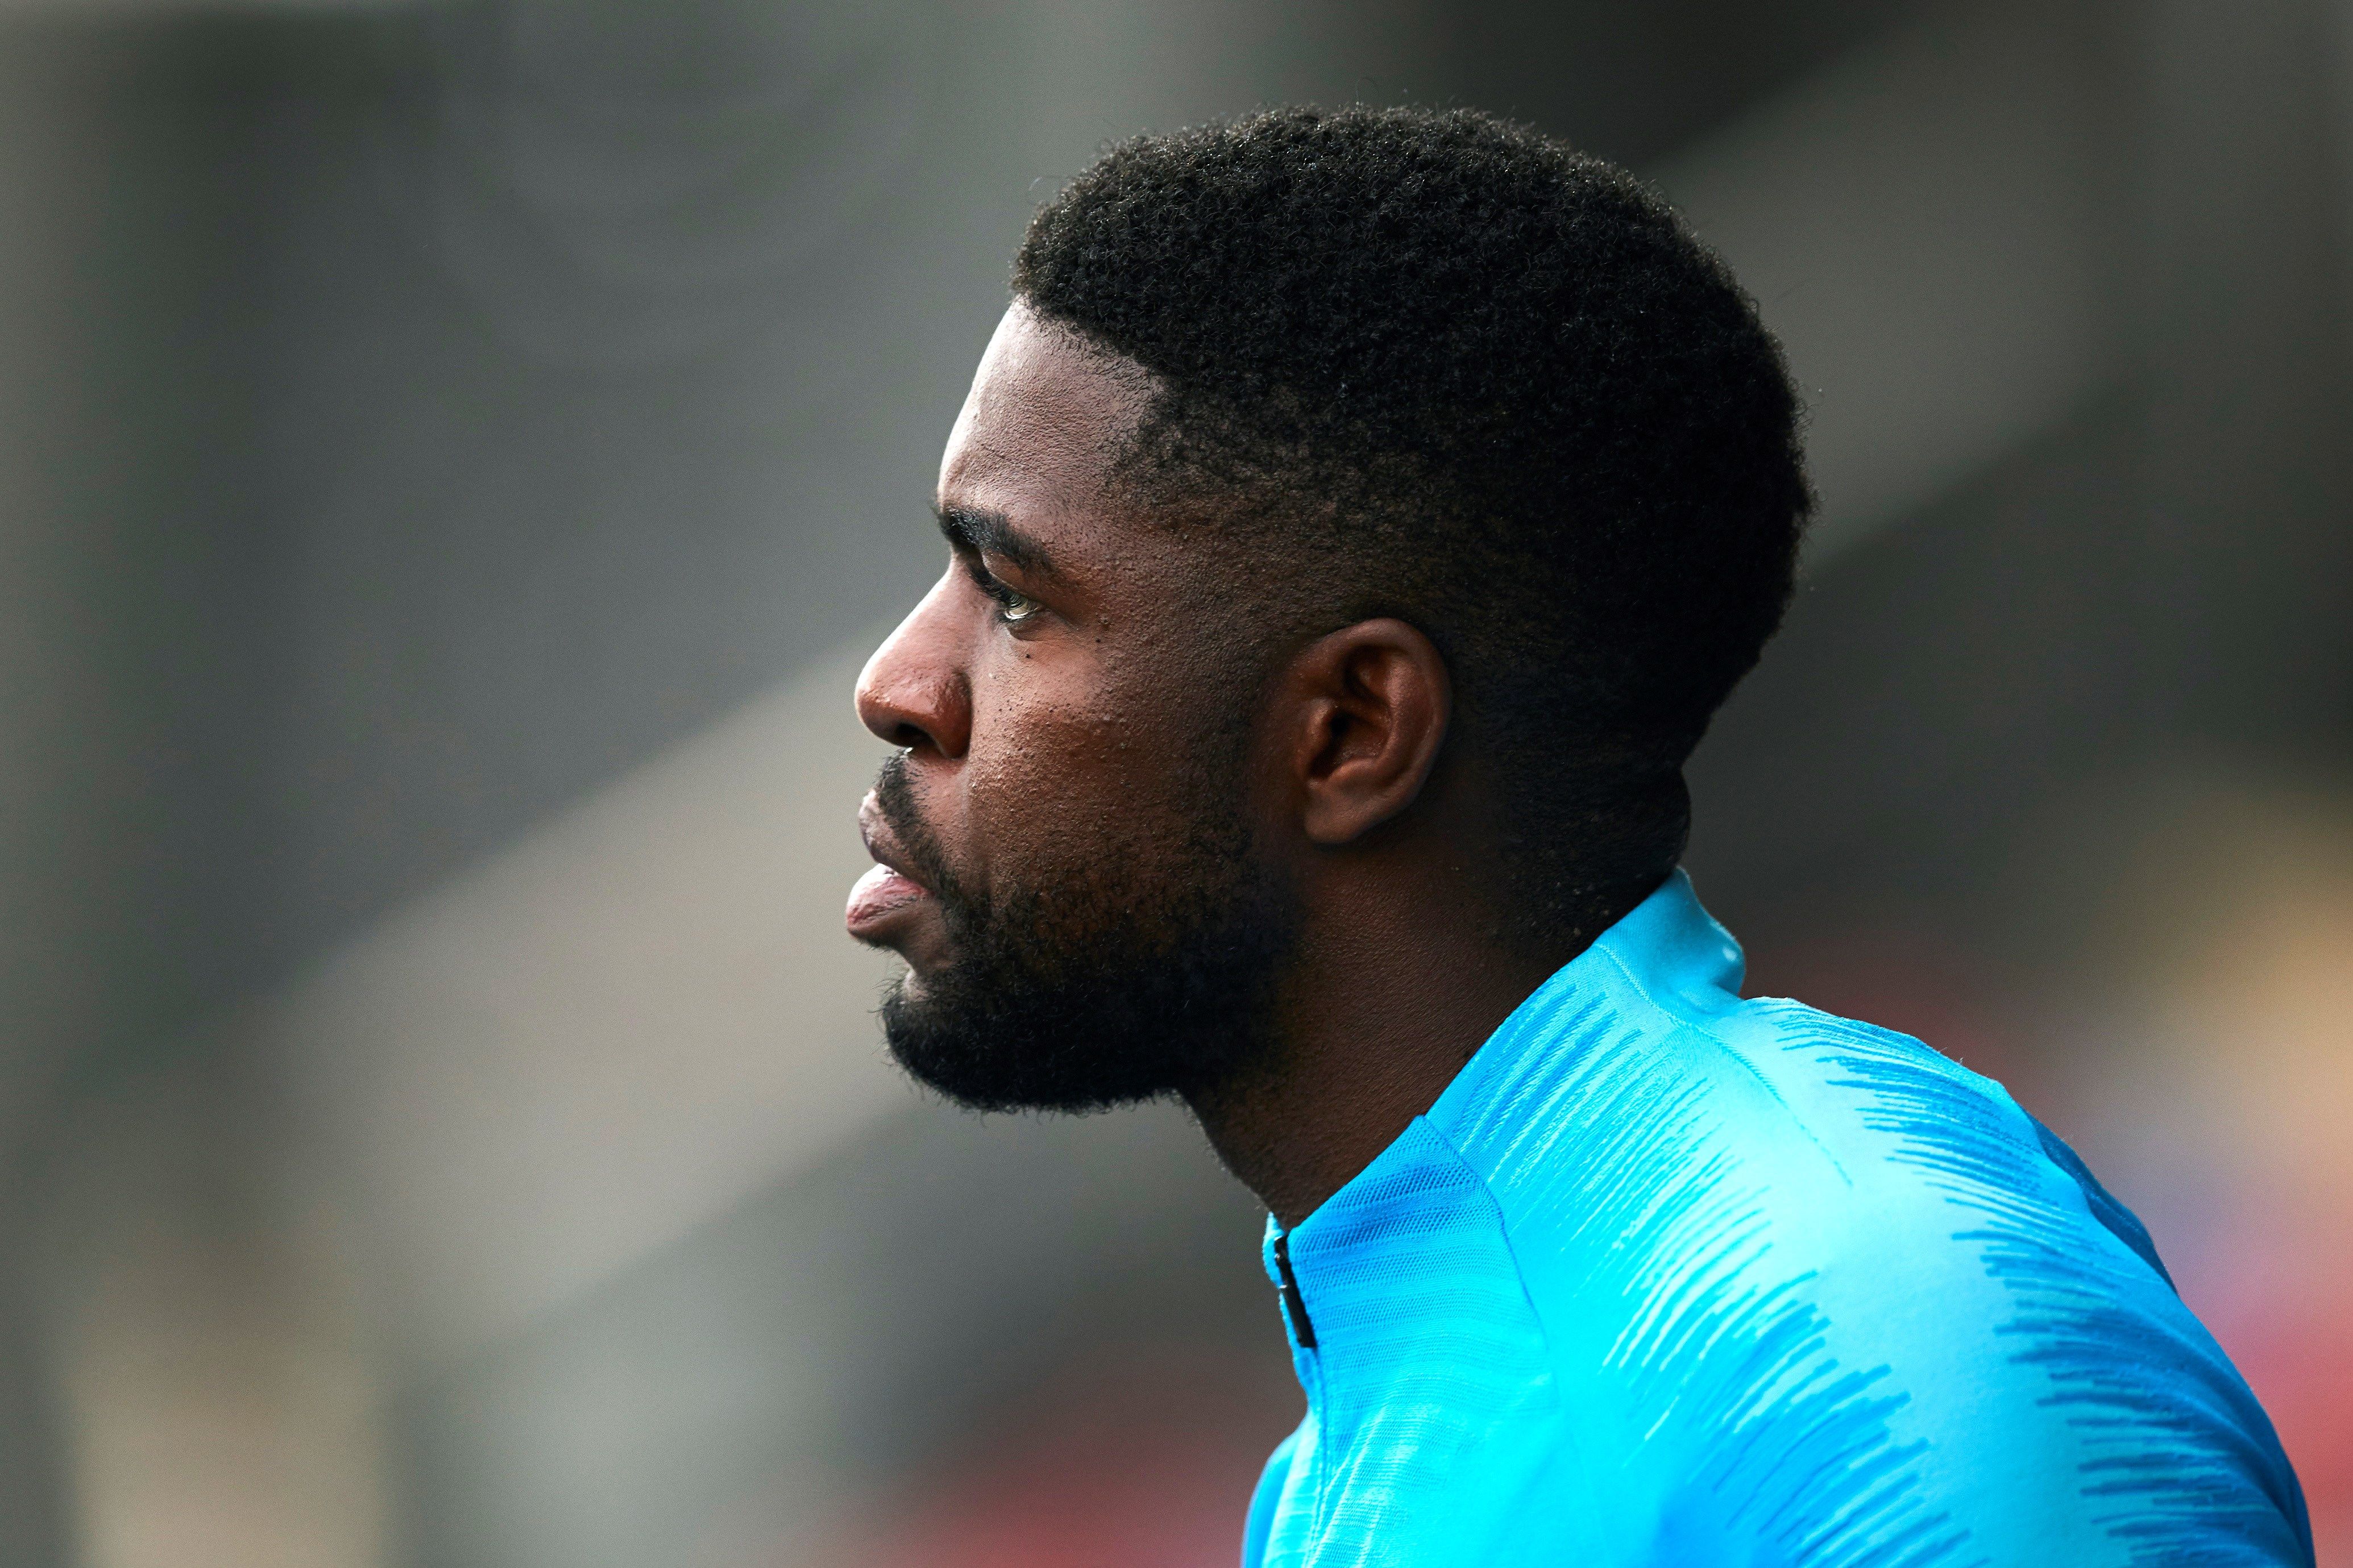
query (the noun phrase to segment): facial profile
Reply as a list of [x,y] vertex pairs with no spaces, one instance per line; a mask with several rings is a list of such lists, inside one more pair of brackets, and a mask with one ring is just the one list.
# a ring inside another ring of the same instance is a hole
[[1274,977],[1293,929],[1285,879],[1257,841],[1248,810],[1249,706],[1233,699],[1256,660],[1219,630],[1232,618],[1184,541],[1124,508],[1112,469],[1149,395],[1142,373],[1016,304],[997,329],[944,455],[936,507],[953,556],[946,572],[861,674],[857,705],[867,726],[899,746],[860,810],[860,828],[879,864],[851,891],[849,932],[908,961],[881,1008],[890,1049],[914,1078],[978,1109],[1087,1109],[1179,1092],[1229,1073],[1263,1045]]
[[[1195,1105],[1280,1031],[1289,1060],[1309,969],[1338,958],[1370,969],[1350,1003],[1370,1026],[1428,998],[1386,993],[1393,953],[1429,940],[1397,915],[1405,886],[1461,904],[1450,921],[1483,943],[1467,961],[1519,975],[1553,969],[1672,870],[1689,818],[1680,764],[1781,613],[1804,500],[1787,376],[1738,288],[1655,197],[1619,172],[1477,118],[1298,112],[1115,149],[1035,217],[1014,266],[1013,295],[944,451],[935,501],[954,563],[865,669],[858,706],[868,727],[903,749],[861,814],[879,867],[852,894],[850,931],[909,963],[884,1012],[893,1049],[921,1076],[974,1104],[1088,1105],[1175,1090]],[[1335,192],[1405,172],[1426,234],[1405,247]],[[1308,184],[1258,177],[1268,159],[1317,169]]]

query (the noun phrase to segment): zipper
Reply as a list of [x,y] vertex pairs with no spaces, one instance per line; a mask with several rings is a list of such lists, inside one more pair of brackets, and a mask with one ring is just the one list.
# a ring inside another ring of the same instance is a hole
[[1329,1510],[1328,1483],[1331,1463],[1329,1434],[1323,1429],[1324,1376],[1316,1336],[1290,1254],[1288,1232],[1276,1236],[1272,1249],[1279,1279],[1278,1297],[1298,1352],[1295,1358],[1308,1407],[1308,1417],[1314,1426],[1310,1469],[1301,1479],[1307,1505],[1309,1559],[1318,1556],[1314,1543],[1321,1542]]
[[1290,1258],[1288,1233],[1276,1237],[1273,1251],[1281,1279],[1279,1297],[1297,1343],[1303,1350],[1314,1350],[1317,1343],[1302,1292]]

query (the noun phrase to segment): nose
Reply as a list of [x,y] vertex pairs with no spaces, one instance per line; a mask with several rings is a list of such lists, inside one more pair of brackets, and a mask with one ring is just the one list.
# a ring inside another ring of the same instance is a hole
[[964,645],[950,615],[954,573],[950,570],[871,657],[858,680],[855,700],[859,717],[871,731],[893,745],[920,750],[928,748],[947,758],[962,757],[969,742],[971,726],[970,686],[963,658]]

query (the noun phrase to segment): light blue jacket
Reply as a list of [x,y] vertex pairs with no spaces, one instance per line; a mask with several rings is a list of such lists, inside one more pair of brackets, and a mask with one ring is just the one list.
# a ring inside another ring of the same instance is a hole
[[1514,1011],[1424,1117],[1303,1223],[1266,1238],[1309,1414],[1270,1460],[1249,1515],[1244,1568],[1993,1568],[2312,1563],[2310,1535],[2297,1483],[2263,1411],[2218,1347],[2181,1303],[2138,1222],[2002,1089],[1906,1037],[1778,1000],[1740,1001],[1741,952],[1678,874]]

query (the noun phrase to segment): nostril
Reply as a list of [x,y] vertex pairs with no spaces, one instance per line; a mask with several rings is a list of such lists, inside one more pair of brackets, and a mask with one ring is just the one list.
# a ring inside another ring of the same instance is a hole
[[968,734],[970,720],[969,693],[960,673],[952,668],[926,669],[913,662],[913,647],[903,627],[870,662],[856,691],[858,718],[871,733],[892,746],[952,757],[960,755]]

